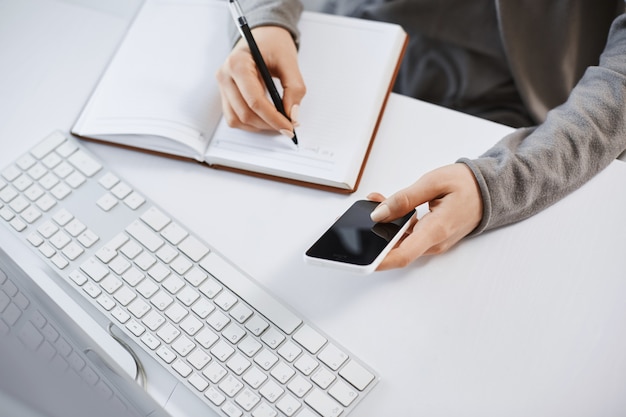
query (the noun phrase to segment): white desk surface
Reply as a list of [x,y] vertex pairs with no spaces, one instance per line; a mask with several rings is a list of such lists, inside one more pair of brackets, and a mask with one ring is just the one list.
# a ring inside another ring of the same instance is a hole
[[[404,270],[360,276],[304,265],[301,253],[346,206],[374,190],[391,193],[431,169],[464,156],[476,156],[510,129],[397,95],[392,94],[359,190],[349,197],[206,168],[199,165],[90,143],[85,145],[121,175],[309,319],[376,369],[382,378],[373,392],[356,410],[353,416],[613,416],[626,414],[626,273],[623,262],[626,245],[626,166],[619,160],[574,194],[527,221],[466,240],[445,255],[424,258]],[[0,166],[5,166],[53,129],[69,130],[123,32],[135,4],[121,0],[107,2],[68,0],[0,0]]]

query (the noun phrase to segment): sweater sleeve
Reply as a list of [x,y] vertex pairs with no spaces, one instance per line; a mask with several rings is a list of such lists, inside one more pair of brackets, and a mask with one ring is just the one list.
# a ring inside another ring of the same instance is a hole
[[608,165],[626,149],[626,13],[614,20],[598,66],[589,67],[571,93],[567,101],[549,112],[545,122],[536,127],[520,129],[505,137],[477,159],[462,158],[458,162],[465,163],[473,172],[481,189],[483,204],[483,219],[472,235],[529,217],[554,203],[579,187]]
[[[279,26],[288,30],[292,35],[296,44],[299,45],[299,38],[300,34],[297,25],[303,9],[302,3],[298,0],[239,0],[242,9],[251,28],[258,26]],[[240,35],[234,23],[230,27],[230,35],[233,45],[237,42]]]

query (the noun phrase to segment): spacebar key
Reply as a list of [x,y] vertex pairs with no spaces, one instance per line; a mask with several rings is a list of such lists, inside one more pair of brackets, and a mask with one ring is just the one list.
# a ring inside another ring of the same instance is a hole
[[241,272],[216,253],[211,252],[201,260],[199,265],[263,315],[287,334],[291,334],[303,322],[299,318],[275,299],[256,283]]

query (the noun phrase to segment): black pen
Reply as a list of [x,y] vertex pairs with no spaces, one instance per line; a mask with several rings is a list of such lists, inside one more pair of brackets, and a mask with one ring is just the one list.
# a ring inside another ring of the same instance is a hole
[[[251,52],[252,56],[259,71],[266,87],[277,110],[282,114],[289,119],[285,111],[282,100],[272,79],[271,75],[256,43],[246,19],[237,0],[229,0],[229,7],[241,34],[246,40]],[[294,129],[292,140],[295,145],[299,145],[296,134]]]

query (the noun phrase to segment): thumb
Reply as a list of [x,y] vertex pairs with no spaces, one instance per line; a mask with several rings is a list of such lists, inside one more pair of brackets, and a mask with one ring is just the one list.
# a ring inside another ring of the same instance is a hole
[[431,180],[431,176],[427,174],[410,186],[400,190],[381,202],[371,214],[371,219],[376,222],[385,222],[392,221],[404,215],[413,209],[424,203],[437,198],[442,192],[435,187],[435,182]]

